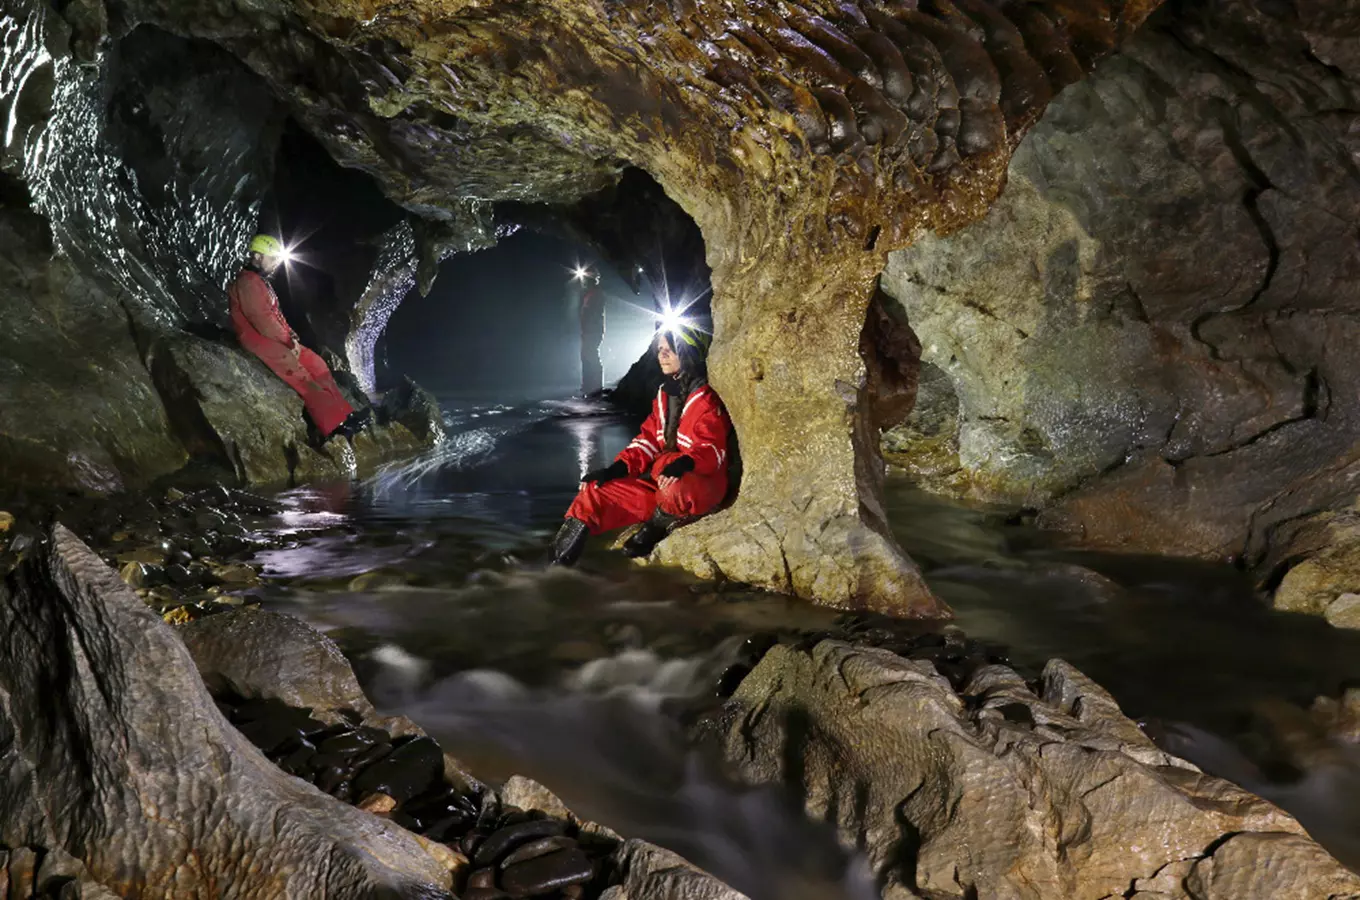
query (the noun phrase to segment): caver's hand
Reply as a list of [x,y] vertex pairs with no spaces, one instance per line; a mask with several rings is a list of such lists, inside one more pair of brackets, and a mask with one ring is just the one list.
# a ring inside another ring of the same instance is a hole
[[658,480],[658,485],[663,489],[668,489],[677,482],[686,474],[694,470],[695,466],[694,460],[688,456],[680,456],[666,465],[661,471]]
[[628,473],[627,465],[622,461],[616,461],[610,466],[588,472],[580,479],[582,483],[592,483],[600,484],[620,478],[626,477]]

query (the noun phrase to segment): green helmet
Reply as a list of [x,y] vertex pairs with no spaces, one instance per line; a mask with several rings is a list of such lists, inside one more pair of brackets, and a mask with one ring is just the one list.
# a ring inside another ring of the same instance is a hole
[[680,324],[671,330],[674,335],[687,344],[702,356],[706,356],[712,340],[712,336],[696,326],[687,324]]
[[278,239],[270,235],[262,234],[257,234],[252,239],[249,245],[249,250],[267,256],[281,257],[286,255],[286,250],[283,243]]
[[693,324],[680,323],[671,326],[666,332],[670,335],[673,349],[680,358],[682,370],[692,372],[700,370],[705,366],[712,336]]

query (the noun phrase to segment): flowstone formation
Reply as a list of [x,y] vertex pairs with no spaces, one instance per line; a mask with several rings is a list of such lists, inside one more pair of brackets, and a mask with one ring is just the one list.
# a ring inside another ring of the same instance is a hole
[[698,571],[838,604],[933,616],[943,611],[902,551],[861,512],[878,498],[857,477],[857,463],[873,452],[856,433],[866,369],[858,355],[867,305],[886,255],[928,229],[946,232],[982,215],[1001,188],[1010,153],[1056,91],[1078,79],[1138,26],[1157,3],[1062,0],[1004,6],[987,2],[882,3],[452,3],[419,0],[375,6],[359,2],[283,7],[228,3],[206,8],[167,2],[111,3],[123,22],[149,21],[180,34],[215,40],[254,68],[341,163],[370,171],[397,202],[436,219],[475,200],[571,203],[608,185],[626,164],[645,170],[691,215],[703,233],[713,274],[716,345],[709,369],[740,434],[746,473],[741,496],[732,508],[670,538],[660,558]]
[[[1091,78],[1057,98],[1011,161],[1008,189],[986,219],[944,240],[928,238],[891,258],[883,287],[900,300],[923,346],[922,404],[911,427],[890,433],[886,448],[947,491],[1040,508],[1041,522],[1069,530],[1090,546],[1235,559],[1259,567],[1266,587],[1319,546],[1313,513],[1346,519],[1354,502],[1360,427],[1351,398],[1360,388],[1353,347],[1360,299],[1360,181],[1355,164],[1360,113],[1360,16],[1348,2],[1258,4],[1241,0],[1170,3]],[[1300,571],[1287,602],[1294,609],[1330,607],[1340,595],[1360,587],[1353,574],[1327,596],[1304,598],[1320,575]],[[1336,571],[1342,552],[1314,567]]]

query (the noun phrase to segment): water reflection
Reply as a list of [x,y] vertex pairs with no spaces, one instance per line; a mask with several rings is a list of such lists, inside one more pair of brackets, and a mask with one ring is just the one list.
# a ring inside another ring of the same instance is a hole
[[[265,555],[269,603],[297,612],[341,640],[366,685],[435,730],[482,771],[535,773],[584,811],[720,868],[735,883],[784,884],[790,868],[762,855],[764,835],[822,844],[780,830],[801,827],[802,817],[699,772],[661,709],[665,701],[705,695],[743,637],[758,630],[823,631],[837,629],[837,612],[760,593],[719,591],[677,572],[635,567],[596,542],[576,571],[546,567],[543,546],[573,494],[582,469],[603,463],[633,435],[632,425],[583,400],[528,405],[458,404],[450,408],[451,441],[430,457],[345,489],[315,486],[287,493],[280,525],[294,541]],[[975,639],[1008,646],[1018,669],[1033,675],[1053,656],[1068,660],[1108,689],[1130,715],[1159,721],[1186,757],[1286,807],[1338,854],[1355,861],[1360,840],[1360,752],[1344,742],[1285,778],[1241,750],[1263,704],[1303,706],[1360,678],[1360,633],[1336,630],[1321,619],[1268,610],[1242,573],[1222,564],[1058,551],[1035,529],[1008,524],[1007,511],[962,507],[920,494],[904,478],[889,478],[887,506],[896,535],[957,614],[956,624]],[[834,854],[793,880],[844,891],[845,860]],[[651,781],[629,774],[654,758],[657,775]]]

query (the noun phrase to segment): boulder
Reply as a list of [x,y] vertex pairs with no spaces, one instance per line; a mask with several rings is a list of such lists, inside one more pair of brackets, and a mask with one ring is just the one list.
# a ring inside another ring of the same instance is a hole
[[376,715],[346,659],[334,641],[294,617],[256,608],[247,608],[205,617],[176,629],[210,692],[230,692],[245,699],[277,699],[292,707],[306,707],[324,721],[337,722],[346,711],[364,720]]
[[[776,645],[741,684],[729,704],[723,752],[738,776],[751,783],[785,783],[802,792],[809,816],[836,824],[844,844],[862,847],[886,896],[1043,898],[1100,898],[1129,895],[1130,886],[1146,882],[1150,897],[1259,899],[1338,896],[1360,891],[1360,881],[1305,836],[1301,825],[1272,805],[1157,748],[1104,691],[1059,659],[1050,662],[1033,688],[1012,670],[996,665],[980,668],[957,694],[929,662],[905,660],[891,653],[826,640],[807,651]],[[1255,867],[1249,847],[1266,848],[1273,865]]]
[[181,641],[75,535],[56,525],[43,552],[31,554],[0,586],[0,723],[7,738],[0,759],[0,843],[59,848],[80,860],[94,879],[122,897],[447,897],[448,873],[407,831],[331,798],[275,767],[219,714]]
[[348,443],[337,437],[316,450],[308,446],[302,399],[258,360],[240,348],[187,335],[173,335],[156,342],[150,354],[150,369],[182,440],[194,456],[211,460],[231,470],[241,484],[287,483],[318,478],[336,478],[371,474],[379,463],[401,453],[413,453],[430,445],[397,421],[369,426],[354,439],[352,455]]
[[1360,516],[1353,509],[1336,512],[1324,512],[1292,522],[1273,536],[1264,570],[1282,572],[1273,594],[1273,604],[1277,609],[1323,616],[1337,627],[1360,627]]

